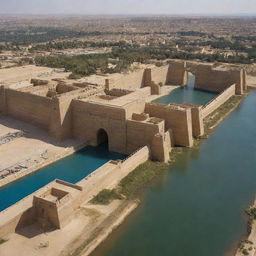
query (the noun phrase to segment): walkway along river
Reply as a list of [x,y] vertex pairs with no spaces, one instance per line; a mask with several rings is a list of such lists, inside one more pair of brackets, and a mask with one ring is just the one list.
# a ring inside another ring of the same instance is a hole
[[34,173],[1,188],[0,189],[0,212],[10,206],[49,183],[55,179],[61,179],[68,182],[76,183],[82,179],[87,176],[99,167],[110,160],[123,159],[126,157],[120,154],[114,153],[109,152],[106,144],[103,144],[97,147],[87,147],[57,162]]
[[141,206],[126,223],[117,230],[94,254],[108,256],[158,256],[215,256],[234,255],[238,243],[246,236],[247,218],[243,210],[253,202],[256,192],[256,91],[252,91],[239,107],[234,111],[217,127],[212,135],[197,149],[186,149],[184,154],[180,155],[177,161],[157,185],[145,190],[145,197],[142,201]]

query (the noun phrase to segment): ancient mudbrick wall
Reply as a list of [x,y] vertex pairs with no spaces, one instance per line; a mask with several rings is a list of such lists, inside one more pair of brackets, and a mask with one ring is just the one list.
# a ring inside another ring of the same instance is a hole
[[153,139],[151,147],[151,158],[154,160],[164,162],[168,162],[170,158],[171,144],[171,135],[172,131],[170,130],[162,134],[156,134]]
[[5,90],[4,86],[0,86],[0,114],[6,114],[6,101]]
[[147,113],[151,116],[160,118],[165,120],[166,131],[167,130],[171,129],[173,132],[174,143],[175,145],[186,146],[190,147],[193,145],[192,126],[191,113],[191,109],[189,108],[183,108],[179,106],[173,105],[165,105],[154,103],[147,103],[145,109],[145,113]]
[[136,71],[126,74],[118,74],[113,78],[109,80],[109,90],[113,89],[114,88],[129,89],[127,90],[143,87],[144,77],[144,69],[139,69],[141,70]]
[[192,127],[192,131],[193,137],[197,138],[203,135],[204,133],[203,115],[202,110],[202,106],[194,105],[195,104],[190,104],[184,103],[186,104],[180,104],[180,105],[191,109]]
[[76,100],[72,103],[73,121],[73,126],[72,128],[74,137],[81,139],[85,141],[91,145],[96,146],[97,142],[98,130],[103,129],[107,133],[109,141],[109,147],[110,151],[122,153],[126,153],[126,114],[124,109],[117,107],[109,105],[104,105],[91,102],[85,102]]
[[139,148],[146,145],[151,146],[154,136],[159,133],[162,134],[164,133],[164,121],[160,122],[156,124],[148,122],[139,121],[131,120],[127,120],[126,124],[127,130],[127,153],[129,154],[133,152]]
[[169,65],[166,81],[166,84],[171,85],[186,85],[188,80],[188,73],[186,69],[186,62],[171,62]]
[[166,82],[168,69],[168,65],[164,65],[166,66],[152,68],[152,81],[153,81],[157,84],[162,83],[164,85]]
[[244,70],[238,71],[233,70],[231,71],[214,70],[211,65],[199,65],[197,68],[195,75],[195,88],[198,89],[214,92],[218,92],[219,93],[223,91],[233,84],[236,84],[236,94],[240,95],[243,94],[244,89],[246,89],[246,75]]
[[51,115],[49,127],[49,133],[54,137],[60,140],[68,138],[72,136],[72,108],[71,103],[73,98],[71,95],[70,97],[66,96],[66,97],[57,98],[53,98],[52,101]]
[[52,99],[41,96],[18,91],[11,89],[5,89],[6,103],[6,113],[13,117],[21,120],[38,126],[45,129],[48,129],[51,113]]

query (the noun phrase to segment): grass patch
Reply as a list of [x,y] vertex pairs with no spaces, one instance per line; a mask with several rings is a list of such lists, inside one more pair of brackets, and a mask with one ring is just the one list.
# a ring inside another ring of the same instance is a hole
[[155,177],[163,174],[167,169],[168,165],[164,163],[149,161],[148,161],[143,164],[139,166],[133,171],[124,178],[123,178],[119,184],[119,188],[118,189],[119,193],[125,196],[127,197],[125,198],[130,198],[135,195],[137,191],[146,185]]
[[252,206],[254,207],[251,207],[245,210],[245,211],[251,219],[256,220],[256,207]]
[[113,201],[113,200],[118,199],[122,199],[122,198],[119,193],[115,190],[114,189],[112,190],[104,189],[90,201],[90,203],[95,204],[99,204],[106,205]]
[[6,242],[7,242],[7,240],[0,238],[0,245]]

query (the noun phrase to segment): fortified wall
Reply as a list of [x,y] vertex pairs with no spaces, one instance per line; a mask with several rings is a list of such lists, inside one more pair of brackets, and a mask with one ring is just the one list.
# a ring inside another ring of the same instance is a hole
[[240,71],[230,70],[232,71],[225,71],[221,70],[213,69],[212,65],[200,65],[196,67],[195,78],[195,88],[212,92],[216,92],[219,93],[223,91],[233,84],[237,85],[236,86],[236,93],[237,95],[241,95],[247,90],[246,79],[246,73],[244,69]]
[[147,99],[153,95],[161,95],[162,85],[176,85],[187,86],[189,69],[186,62],[170,62],[169,65],[136,71],[129,74],[116,74],[113,79],[107,79],[104,85],[74,82],[70,83],[59,80],[50,82],[41,80],[31,80],[32,85],[16,90],[6,87],[0,87],[0,113],[7,115],[38,126],[46,130],[54,137],[60,140],[68,138],[77,138],[85,142],[89,145],[96,146],[107,140],[109,144],[109,150],[124,154],[129,154],[141,147],[147,145],[151,150],[152,159],[160,161],[168,161],[171,147],[175,145],[189,147],[193,146],[193,139],[203,135],[204,131],[203,119],[215,110],[232,96],[236,94],[241,95],[246,89],[246,74],[244,70],[238,71],[226,71],[213,69],[211,65],[197,65],[195,75],[195,88],[219,93],[218,97],[205,106],[199,106],[188,104],[173,104],[165,105],[154,103],[148,103]]

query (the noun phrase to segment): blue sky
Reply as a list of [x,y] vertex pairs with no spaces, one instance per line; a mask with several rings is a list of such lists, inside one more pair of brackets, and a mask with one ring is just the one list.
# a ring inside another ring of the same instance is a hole
[[243,14],[256,14],[256,0],[0,0],[0,13],[45,14],[175,14]]

